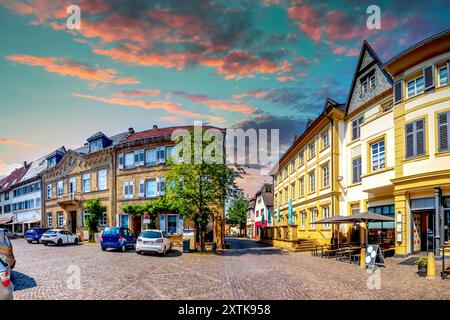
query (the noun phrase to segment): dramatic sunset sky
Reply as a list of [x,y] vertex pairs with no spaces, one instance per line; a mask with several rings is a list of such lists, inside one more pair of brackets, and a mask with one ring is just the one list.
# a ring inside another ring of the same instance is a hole
[[[87,137],[100,130],[109,135],[125,131],[130,127],[143,131],[156,123],[159,127],[180,124],[192,124],[195,119],[223,127],[280,128],[282,145],[286,146],[304,129],[306,121],[318,115],[327,96],[344,103],[362,41],[366,38],[384,61],[404,49],[428,36],[450,27],[450,7],[447,1],[363,1],[356,0],[332,1],[245,0],[241,1],[177,0],[82,0],[78,1],[38,0],[0,0],[0,86],[0,177],[24,161],[32,161],[62,145],[72,148],[82,145]],[[382,13],[381,30],[367,30],[366,25],[366,8],[373,3],[379,5]],[[77,3],[81,9],[81,30],[66,30],[66,7]],[[250,194],[263,179],[254,172],[246,181],[246,193]]]

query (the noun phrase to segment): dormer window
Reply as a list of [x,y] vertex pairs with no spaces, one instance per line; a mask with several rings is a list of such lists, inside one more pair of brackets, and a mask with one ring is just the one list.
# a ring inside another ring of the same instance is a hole
[[53,157],[49,159],[48,160],[47,164],[48,168],[52,168],[56,166],[56,157]]
[[103,143],[102,139],[100,139],[90,142],[90,152],[94,152],[102,149],[103,147]]
[[376,84],[375,74],[374,70],[367,75],[361,79],[361,90],[363,94],[369,91],[369,89],[371,89],[375,88]]

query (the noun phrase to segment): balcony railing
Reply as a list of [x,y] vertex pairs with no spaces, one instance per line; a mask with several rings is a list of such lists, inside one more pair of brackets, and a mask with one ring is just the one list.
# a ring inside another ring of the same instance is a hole
[[81,201],[81,194],[79,193],[69,193],[65,194],[57,196],[57,202],[60,204],[69,203],[73,203]]

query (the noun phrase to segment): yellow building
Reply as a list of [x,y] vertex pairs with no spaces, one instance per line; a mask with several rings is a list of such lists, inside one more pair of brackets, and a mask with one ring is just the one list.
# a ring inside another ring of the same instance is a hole
[[297,138],[293,144],[280,160],[278,168],[272,172],[274,179],[274,198],[273,229],[269,232],[270,242],[276,245],[292,249],[306,249],[317,243],[329,243],[333,234],[331,225],[315,225],[310,223],[330,216],[339,211],[338,169],[339,165],[339,122],[343,121],[345,109],[343,104],[339,104],[331,99],[327,99],[322,114],[311,123],[302,135]]
[[424,40],[396,56],[386,63],[386,70],[394,77],[395,176],[392,180],[394,187],[396,222],[396,255],[403,256],[422,251],[434,251],[438,256],[440,252],[439,247],[443,241],[449,241],[450,188],[450,98],[449,71],[450,49],[450,30],[441,33]]

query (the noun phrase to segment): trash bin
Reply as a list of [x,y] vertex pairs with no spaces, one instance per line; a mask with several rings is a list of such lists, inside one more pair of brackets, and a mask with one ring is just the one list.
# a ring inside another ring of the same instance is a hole
[[213,242],[212,247],[212,252],[215,253],[216,253],[217,249],[217,243],[215,242]]
[[190,251],[190,239],[183,239],[183,253],[189,253]]

